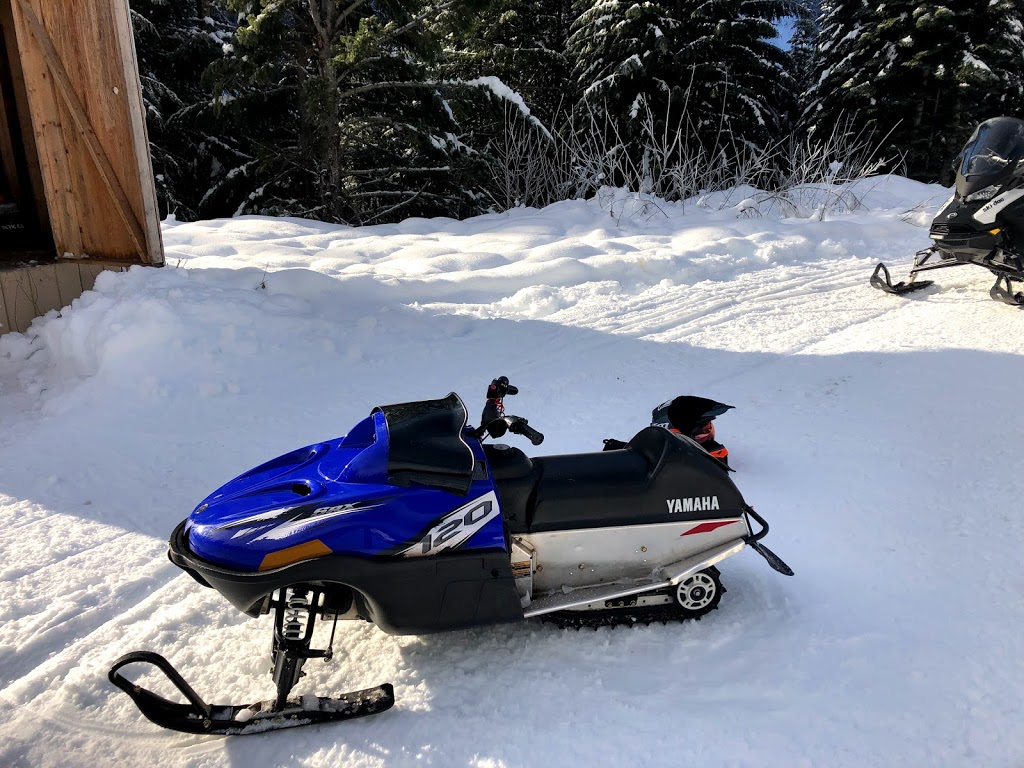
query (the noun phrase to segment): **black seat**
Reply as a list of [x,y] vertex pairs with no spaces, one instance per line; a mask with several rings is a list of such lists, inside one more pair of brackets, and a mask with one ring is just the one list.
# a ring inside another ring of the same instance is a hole
[[[740,514],[745,504],[724,467],[697,444],[658,426],[642,429],[623,449],[595,453],[537,458],[532,461],[543,470],[529,521],[529,532],[540,532],[679,521],[683,519],[705,519]],[[667,502],[680,498],[705,496],[716,498],[716,506],[680,514],[674,513]]]

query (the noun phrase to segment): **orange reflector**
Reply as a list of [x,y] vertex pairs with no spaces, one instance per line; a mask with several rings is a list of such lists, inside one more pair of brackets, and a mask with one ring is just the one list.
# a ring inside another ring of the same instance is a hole
[[332,551],[321,541],[317,539],[305,543],[267,554],[262,561],[258,570],[261,572],[332,553]]
[[990,230],[990,234],[993,235],[998,235],[1001,231],[1002,230],[998,228],[994,228],[996,229]]

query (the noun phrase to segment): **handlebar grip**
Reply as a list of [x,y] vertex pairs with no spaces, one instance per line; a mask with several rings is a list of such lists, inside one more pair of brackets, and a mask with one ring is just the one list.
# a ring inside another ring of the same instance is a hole
[[513,431],[529,439],[532,444],[536,446],[541,444],[544,440],[544,435],[528,425],[525,419],[516,422]]

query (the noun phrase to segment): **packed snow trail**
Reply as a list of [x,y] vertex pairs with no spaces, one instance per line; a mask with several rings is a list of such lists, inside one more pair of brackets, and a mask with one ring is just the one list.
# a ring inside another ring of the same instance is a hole
[[[102,274],[96,289],[22,335],[0,337],[0,580],[7,598],[0,609],[0,765],[337,766],[721,765],[726,766],[1016,766],[1024,762],[1024,668],[1020,498],[1024,489],[1024,415],[1015,408],[1024,371],[1024,315],[989,299],[983,270],[953,270],[928,289],[902,300],[868,288],[867,277],[880,258],[901,269],[928,240],[923,225],[945,192],[891,177],[864,191],[866,209],[816,220],[744,217],[735,207],[626,209],[621,196],[457,221],[439,219],[360,229],[260,218],[164,225],[169,268]],[[166,561],[166,536],[203,496],[239,471],[298,446],[341,434],[378,404],[461,393],[474,417],[488,380],[506,373],[522,391],[507,404],[548,436],[536,454],[598,450],[604,437],[626,439],[648,423],[652,407],[677,394],[701,394],[738,406],[717,422],[745,498],[773,524],[767,543],[797,571],[783,579],[750,551],[724,562],[722,607],[697,623],[577,632],[532,623],[421,637],[388,637],[370,625],[339,625],[335,663],[311,662],[296,692],[324,694],[393,681],[398,704],[369,720],[234,740],[173,734],[151,725],[105,678],[110,663],[127,650],[154,649],[167,656],[202,695],[219,704],[269,698],[269,618],[249,619]]]

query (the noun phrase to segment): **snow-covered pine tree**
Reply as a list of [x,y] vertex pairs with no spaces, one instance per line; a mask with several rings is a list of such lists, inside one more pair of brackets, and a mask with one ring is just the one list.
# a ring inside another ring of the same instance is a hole
[[798,104],[802,102],[813,85],[816,68],[816,62],[819,43],[820,25],[822,10],[822,0],[801,0],[796,12],[793,35],[790,41],[790,51],[791,69]]
[[571,95],[565,90],[572,70],[566,54],[566,44],[573,19],[571,0],[493,0],[454,30],[449,39],[448,70],[452,76],[468,79],[484,76],[495,76],[523,98],[533,113],[546,125],[553,124],[557,111],[569,108]]
[[766,148],[785,128],[794,95],[793,79],[787,70],[788,55],[769,41],[777,34],[773,22],[793,12],[789,0],[650,0],[644,3],[627,0],[577,0],[577,18],[568,45],[582,105],[605,122],[639,154],[640,124],[648,108],[657,121],[653,135],[662,136],[681,130],[685,136],[685,151],[692,152],[694,144],[717,162],[735,160],[739,154]]
[[249,193],[237,211],[308,216],[334,222],[371,223],[418,215],[460,215],[477,210],[460,182],[459,171],[465,149],[456,136],[457,127],[437,84],[428,75],[428,64],[439,50],[431,33],[431,23],[456,1],[389,0],[229,0],[239,19],[233,54],[215,66],[214,73],[224,116],[258,145],[258,161],[235,167],[231,175],[249,178]]
[[627,141],[638,136],[638,116],[645,103],[660,116],[666,99],[681,99],[680,86],[688,80],[684,73],[671,72],[671,61],[680,30],[678,21],[664,13],[658,3],[629,0],[577,0],[574,4],[574,21],[567,44],[567,51],[572,63],[578,103],[602,125],[609,123]]
[[[683,69],[692,68],[696,74],[694,91],[689,102],[697,107],[702,142],[707,146],[717,144],[730,156],[743,152],[764,150],[788,130],[796,94],[788,54],[770,42],[776,35],[775,21],[793,14],[795,7],[791,0],[698,0],[690,19],[682,26],[690,40],[679,61]],[[676,1],[677,8],[687,4]]]
[[1019,3],[1010,0],[979,4],[966,0],[947,0],[942,4],[922,4],[908,0],[886,0],[879,5],[862,0],[826,0],[822,31],[818,74],[804,119],[826,134],[845,118],[852,118],[852,131],[873,130],[876,139],[886,139],[881,151],[886,155],[905,154],[908,176],[927,181],[950,180],[949,164],[976,123],[985,118],[1019,108],[1021,90],[1020,67],[1021,46]]
[[965,53],[963,67],[978,70],[972,74],[981,81],[981,90],[977,95],[977,122],[994,116],[1005,115],[1024,117],[1024,6],[1021,0],[990,0],[984,4],[980,4],[967,16],[970,50]]
[[223,46],[229,43],[232,33],[231,21],[212,4],[195,0],[131,0],[131,11],[161,217],[173,212],[180,219],[193,219],[200,215],[204,196],[225,162],[241,155],[231,137],[220,134],[207,94],[201,86],[202,74],[210,64],[223,56]]

